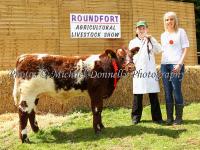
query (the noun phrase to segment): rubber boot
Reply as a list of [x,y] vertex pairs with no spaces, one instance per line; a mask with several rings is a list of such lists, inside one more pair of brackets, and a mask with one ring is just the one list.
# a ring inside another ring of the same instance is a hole
[[183,113],[183,109],[184,105],[182,104],[177,104],[175,105],[176,117],[174,123],[174,125],[178,125],[182,124],[183,120],[182,119]]
[[172,125],[174,120],[173,115],[174,104],[172,103],[168,104],[166,104],[166,106],[167,117],[166,124],[168,125]]

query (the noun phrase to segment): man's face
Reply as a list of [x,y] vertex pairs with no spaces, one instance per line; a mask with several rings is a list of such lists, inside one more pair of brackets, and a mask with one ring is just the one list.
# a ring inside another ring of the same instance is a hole
[[138,34],[139,38],[144,38],[144,37],[147,33],[147,28],[144,26],[140,26],[136,28],[136,33]]

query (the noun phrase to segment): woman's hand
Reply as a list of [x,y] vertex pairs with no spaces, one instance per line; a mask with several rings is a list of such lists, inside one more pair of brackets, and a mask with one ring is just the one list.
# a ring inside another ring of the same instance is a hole
[[174,72],[172,73],[179,74],[182,66],[181,64],[176,64],[173,69],[172,71]]

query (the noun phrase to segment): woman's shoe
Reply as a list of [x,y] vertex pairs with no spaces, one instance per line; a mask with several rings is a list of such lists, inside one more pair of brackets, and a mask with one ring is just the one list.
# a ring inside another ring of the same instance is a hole
[[176,104],[175,106],[176,116],[175,120],[173,124],[175,125],[179,125],[182,124],[183,120],[182,119],[183,113],[183,109],[184,105],[180,104]]
[[172,125],[174,120],[173,115],[174,104],[172,103],[168,104],[166,104],[166,108],[167,116],[166,125]]

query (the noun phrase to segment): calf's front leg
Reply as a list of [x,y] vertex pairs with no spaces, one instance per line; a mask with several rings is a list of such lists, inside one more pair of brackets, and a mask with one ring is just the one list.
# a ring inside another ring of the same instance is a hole
[[101,131],[104,127],[102,123],[102,119],[101,114],[103,106],[103,101],[102,99],[100,100],[91,100],[91,105],[93,116],[93,127],[96,134],[100,133]]

